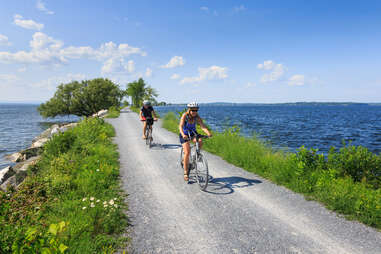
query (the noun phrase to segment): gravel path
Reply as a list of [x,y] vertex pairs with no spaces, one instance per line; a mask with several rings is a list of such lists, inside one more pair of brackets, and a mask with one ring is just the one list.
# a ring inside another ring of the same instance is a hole
[[135,113],[125,109],[117,119],[107,119],[116,129],[115,142],[119,147],[123,188],[128,193],[129,215],[132,225],[127,235],[132,238],[128,253],[285,253],[381,253],[381,233],[360,223],[346,220],[313,201],[306,201],[303,196],[276,185],[258,176],[231,165],[214,155],[205,153],[213,179],[205,192],[200,191],[197,184],[186,184],[183,179],[183,173],[178,164],[178,160],[180,152],[178,136],[160,127],[160,121],[154,125],[154,147],[149,149],[141,138],[142,124]]

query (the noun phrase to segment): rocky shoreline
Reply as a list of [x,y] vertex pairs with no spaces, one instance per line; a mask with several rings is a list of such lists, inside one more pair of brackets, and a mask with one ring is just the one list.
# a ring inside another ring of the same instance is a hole
[[[79,123],[71,123],[67,124],[60,124],[62,125],[55,124],[40,134],[40,135],[33,139],[32,145],[28,148],[18,152],[5,156],[6,159],[17,164],[0,169],[0,191],[6,191],[7,188],[14,187],[16,190],[22,183],[27,175],[27,171],[29,167],[34,165],[39,159],[42,152],[43,145],[48,141],[55,135],[62,133],[76,126]],[[108,111],[106,110],[101,110],[93,115],[92,117],[96,117],[103,118],[107,115]]]

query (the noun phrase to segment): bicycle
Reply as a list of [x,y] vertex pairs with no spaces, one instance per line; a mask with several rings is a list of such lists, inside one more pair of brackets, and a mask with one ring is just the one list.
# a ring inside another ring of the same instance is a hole
[[[201,151],[199,144],[199,138],[203,138],[206,139],[210,137],[204,135],[198,134],[195,133],[196,140],[195,144],[191,144],[190,154],[188,168],[189,175],[192,169],[194,169],[196,177],[197,182],[199,186],[202,191],[205,191],[207,187],[209,179],[208,164],[206,159]],[[184,154],[183,147],[181,148],[180,159],[180,165],[183,170],[184,170],[183,160],[184,158]]]
[[146,119],[141,121],[146,121],[147,124],[145,133],[146,141],[146,145],[149,146],[150,149],[152,146],[153,139],[152,134],[152,128],[154,120],[152,117],[146,117]]

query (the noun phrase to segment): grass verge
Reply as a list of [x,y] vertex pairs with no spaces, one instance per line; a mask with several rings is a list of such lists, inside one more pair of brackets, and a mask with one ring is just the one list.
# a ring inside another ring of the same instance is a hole
[[113,106],[109,108],[106,118],[117,118],[121,115],[120,114],[121,107],[117,108],[119,107],[115,107]]
[[110,253],[124,245],[127,239],[121,236],[128,224],[125,212],[124,195],[120,188],[119,181],[119,156],[116,145],[112,144],[111,139],[115,134],[112,126],[97,118],[90,118],[84,120],[76,127],[54,137],[44,145],[44,151],[38,163],[28,169],[28,176],[18,190],[10,188],[6,193],[0,191],[0,253]]
[[[328,208],[345,215],[349,219],[355,219],[380,230],[381,224],[381,156],[373,154],[363,147],[345,146],[338,151],[333,147],[327,156],[318,153],[317,149],[308,149],[301,147],[297,153],[292,153],[275,150],[255,137],[247,138],[241,136],[238,128],[231,128],[221,133],[214,133],[213,138],[205,141],[204,149],[221,157],[228,162],[259,175],[299,193],[303,193],[307,198],[321,202]],[[172,132],[178,133],[179,118],[171,111],[164,118],[163,127]]]

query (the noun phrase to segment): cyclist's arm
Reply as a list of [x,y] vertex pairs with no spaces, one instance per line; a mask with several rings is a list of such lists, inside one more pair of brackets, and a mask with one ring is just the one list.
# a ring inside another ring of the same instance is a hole
[[179,125],[179,129],[180,133],[184,138],[186,135],[183,131],[183,128],[185,120],[185,114],[183,114],[180,121]]
[[201,128],[209,137],[213,135],[212,134],[208,129],[203,122],[203,121],[199,116],[198,118],[198,122]]
[[154,110],[152,111],[154,118],[155,122],[158,118],[155,111]]
[[143,120],[143,115],[141,109],[140,112],[139,116],[141,121]]

